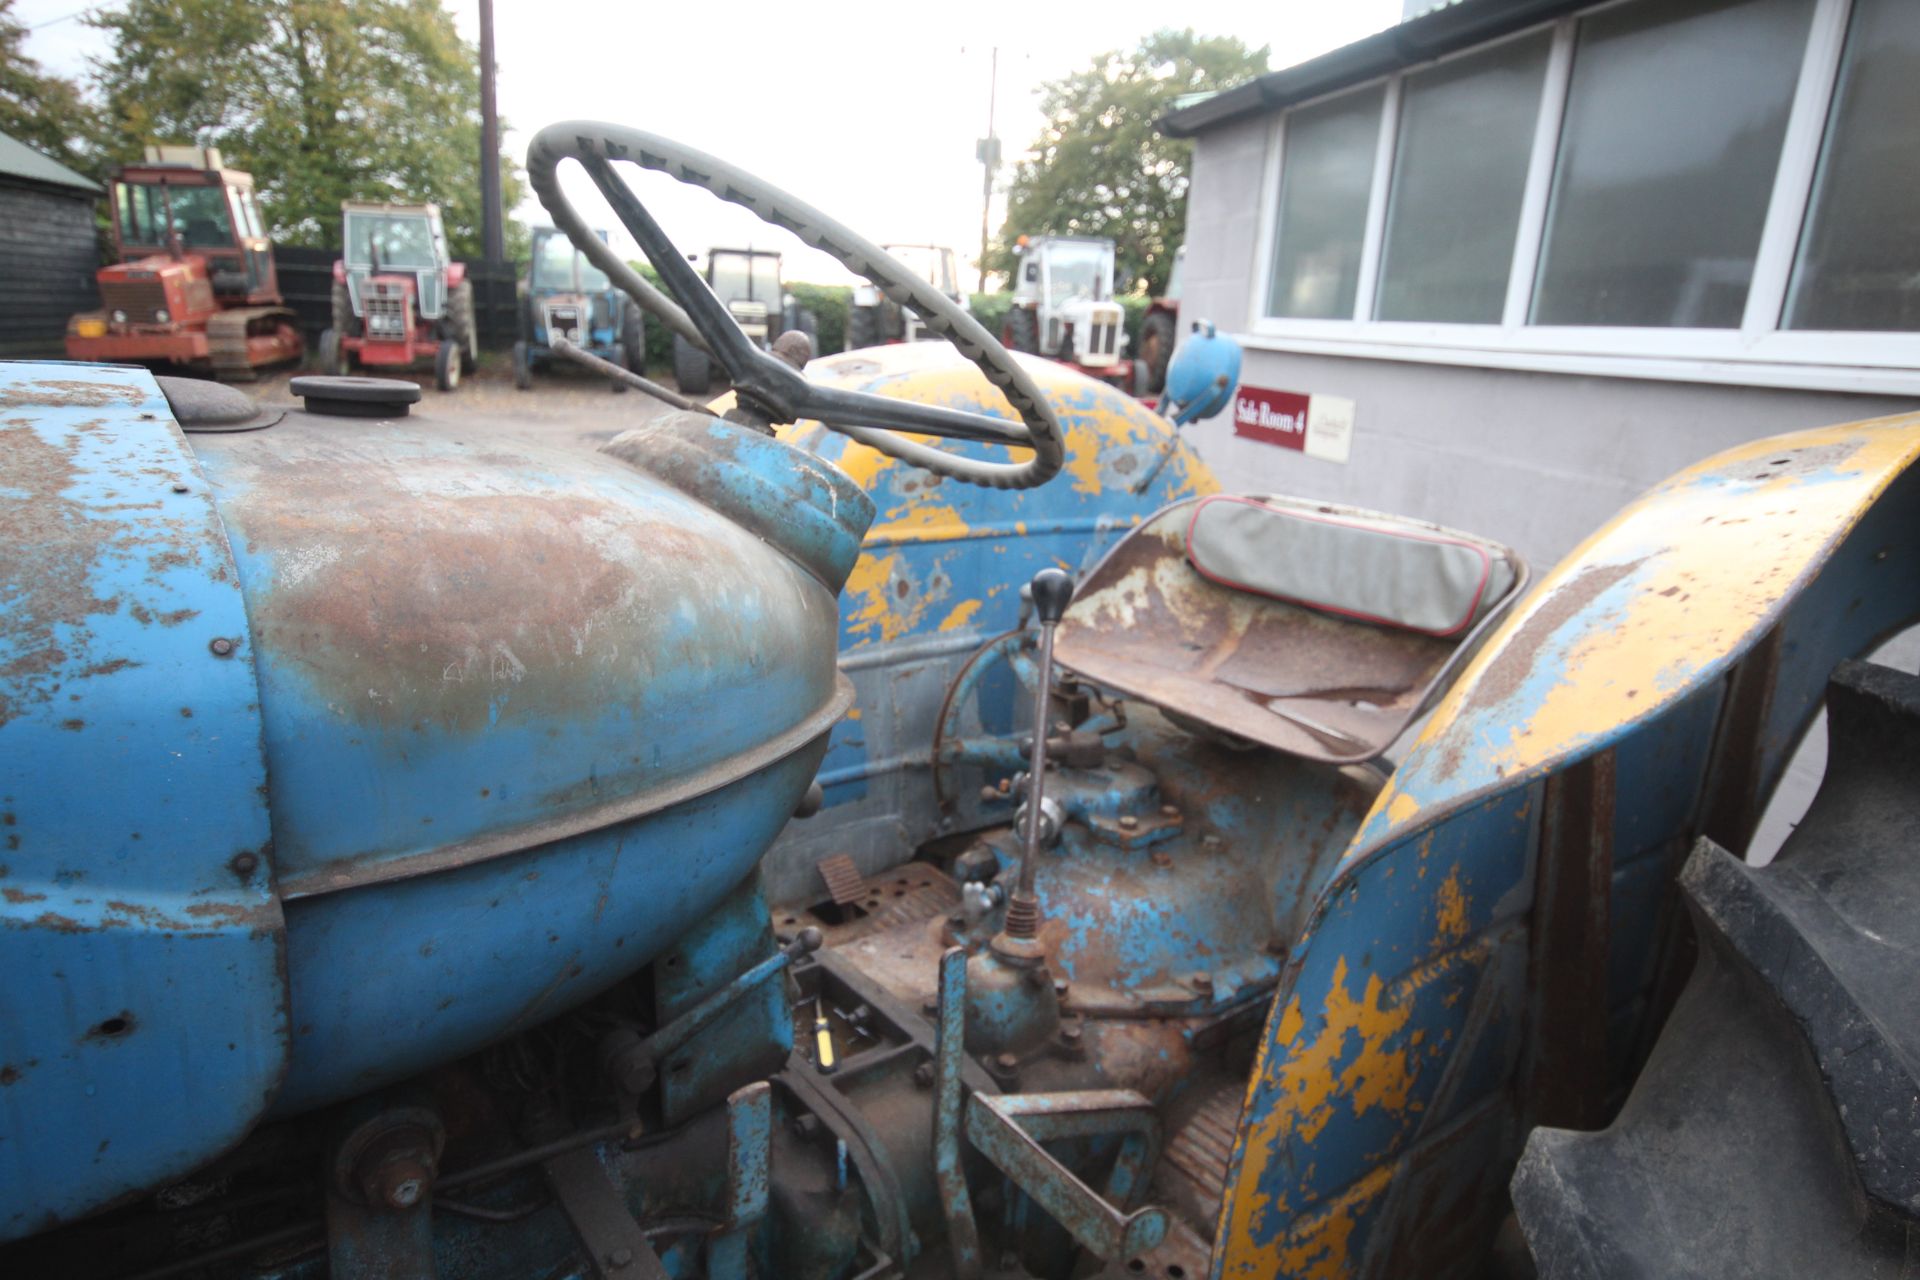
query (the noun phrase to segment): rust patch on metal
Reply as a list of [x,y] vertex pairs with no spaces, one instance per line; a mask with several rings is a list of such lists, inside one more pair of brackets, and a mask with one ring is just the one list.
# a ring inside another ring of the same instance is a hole
[[1311,609],[1219,586],[1202,578],[1184,559],[1184,508],[1174,508],[1123,541],[1083,584],[1058,636],[1058,660],[1081,674],[1228,734],[1309,758],[1340,762],[1369,759],[1385,749],[1413,716],[1460,641],[1340,619]]
[[147,394],[140,388],[132,385],[72,379],[43,379],[18,384],[0,391],[0,410],[24,408],[82,408],[135,407],[147,402]]
[[10,903],[17,905],[46,900],[47,894],[28,891],[13,887],[0,888],[0,896]]

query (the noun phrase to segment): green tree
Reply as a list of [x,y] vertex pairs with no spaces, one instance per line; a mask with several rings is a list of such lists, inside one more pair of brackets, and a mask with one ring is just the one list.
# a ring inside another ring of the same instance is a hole
[[95,167],[98,126],[98,115],[74,83],[46,72],[23,49],[28,29],[13,17],[13,0],[0,0],[0,131],[85,174]]
[[1200,37],[1192,29],[1155,31],[1132,50],[1115,50],[1097,57],[1088,69],[1040,87],[1046,127],[1016,167],[1009,187],[1007,216],[987,264],[990,270],[1011,271],[1017,237],[1048,232],[1114,239],[1118,271],[1149,294],[1164,290],[1174,255],[1184,236],[1191,142],[1163,137],[1154,125],[1181,95],[1228,88],[1267,71],[1268,48],[1251,49],[1235,37]]
[[[122,10],[99,12],[87,20],[110,33],[113,49],[97,68],[118,159],[133,159],[148,141],[189,142],[220,147],[229,163],[252,172],[275,237],[288,244],[338,247],[342,200],[433,202],[441,205],[455,255],[478,256],[481,250],[479,177],[480,133],[477,51],[459,37],[440,0],[133,0]],[[518,167],[502,156],[504,206],[512,210],[523,193]],[[506,224],[509,256],[525,257],[527,232],[509,218]]]

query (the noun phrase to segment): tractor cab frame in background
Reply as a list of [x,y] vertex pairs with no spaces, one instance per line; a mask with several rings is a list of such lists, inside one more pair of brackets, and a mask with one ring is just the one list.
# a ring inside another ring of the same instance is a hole
[[1115,248],[1112,240],[1069,236],[1022,237],[1016,246],[1012,302],[1002,329],[1001,341],[1011,349],[1064,362],[1092,377],[1129,389],[1134,377],[1127,355],[1123,308],[1114,300]]
[[250,378],[258,367],[298,358],[304,346],[292,312],[283,306],[271,247],[248,173],[227,168],[216,148],[147,146],[144,161],[118,169],[111,179],[110,225],[116,262],[98,271],[102,310],[75,315],[69,322],[66,343],[69,358],[99,362],[163,362],[211,370],[216,376],[236,380]]
[[[893,302],[870,282],[855,284],[847,326],[847,348],[858,349],[889,343],[910,342],[936,338],[916,313]],[[964,306],[967,298],[959,286],[954,250],[944,245],[884,244],[882,248],[952,301]]]
[[[817,318],[786,290],[782,272],[782,257],[778,252],[748,248],[717,248],[709,249],[704,280],[748,339],[765,351],[781,333],[794,329],[805,333],[818,351]],[[710,354],[678,334],[674,342],[674,373],[679,390],[688,395],[704,395],[711,389],[713,363]]]
[[[551,226],[533,230],[529,269],[518,299],[519,336],[511,352],[515,385],[522,390],[531,390],[534,369],[545,366],[554,353],[553,341],[559,338],[591,354],[637,373],[645,372],[645,327],[643,314],[633,300],[614,287],[605,273],[579,253],[565,233]],[[608,233],[596,229],[594,234],[604,243]],[[615,380],[614,390],[625,391],[626,383]]]
[[478,362],[478,340],[472,289],[464,264],[452,261],[440,210],[435,204],[371,204],[348,201],[342,204],[343,255],[333,266],[332,325],[321,336],[319,362],[325,371],[346,374],[356,362],[364,368],[401,371],[431,361],[440,390],[451,391]]

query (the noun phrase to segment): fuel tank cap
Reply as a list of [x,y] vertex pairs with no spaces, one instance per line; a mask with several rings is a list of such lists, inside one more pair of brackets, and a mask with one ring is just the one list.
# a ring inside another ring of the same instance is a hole
[[419,384],[406,380],[344,375],[311,375],[293,378],[289,385],[293,394],[302,397],[307,412],[332,416],[381,418],[407,416],[411,405],[422,399]]
[[177,423],[185,432],[236,432],[258,430],[272,425],[284,417],[284,409],[262,409],[245,391],[232,386],[192,378],[159,376],[156,380]]

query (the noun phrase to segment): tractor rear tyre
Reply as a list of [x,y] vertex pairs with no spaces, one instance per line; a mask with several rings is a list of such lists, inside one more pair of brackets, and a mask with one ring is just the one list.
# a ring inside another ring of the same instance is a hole
[[[628,384],[621,378],[609,378],[610,391],[615,394],[624,394],[630,389]],[[629,367],[624,351],[612,355],[609,362],[620,368],[625,369]]]
[[436,384],[441,392],[452,392],[459,386],[464,362],[464,350],[453,338],[440,341],[435,358],[435,370]]
[[516,389],[523,391],[531,390],[533,385],[532,374],[527,344],[525,341],[517,341],[512,345],[511,358],[513,379]]
[[350,373],[350,355],[340,342],[339,331],[333,328],[322,330],[316,349],[316,365],[319,371],[326,374],[343,376]]
[[1862,662],[1845,662],[1828,685],[1829,764],[1814,804],[1771,866],[1753,867],[1703,838],[1681,872],[1680,885],[1700,943],[1698,963],[1625,1106],[1611,1128],[1593,1134],[1538,1128],[1530,1137],[1511,1186],[1516,1212],[1542,1276],[1563,1280],[1597,1277],[1909,1276],[1920,1253],[1920,987],[1914,965],[1920,950],[1920,862],[1913,841],[1920,824],[1920,678]]
[[351,332],[354,319],[350,294],[348,286],[344,281],[337,281],[332,284],[331,295],[331,328],[338,333]]
[[850,350],[859,350],[879,345],[880,341],[880,307],[876,306],[853,307],[849,314],[846,331],[846,347]]
[[1037,312],[1033,309],[1017,306],[1009,309],[1002,342],[1012,350],[1028,354],[1040,354]]
[[463,372],[472,372],[478,365],[479,347],[472,281],[463,280],[449,295],[447,310],[449,334],[460,350]]
[[1146,375],[1144,385],[1136,386],[1136,394],[1157,395],[1164,389],[1168,365],[1175,343],[1175,323],[1172,315],[1163,311],[1149,313],[1143,320],[1140,332],[1138,355],[1145,368]]
[[646,371],[646,341],[645,314],[635,302],[628,298],[623,303],[620,342],[626,368],[633,372],[644,375]]
[[674,372],[678,389],[686,396],[703,396],[710,390],[712,377],[710,356],[677,333],[674,338]]

